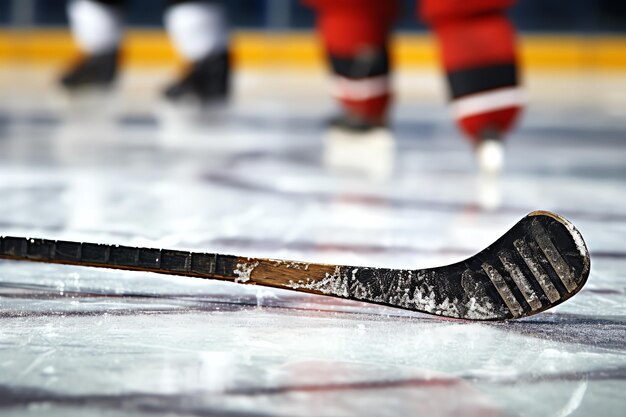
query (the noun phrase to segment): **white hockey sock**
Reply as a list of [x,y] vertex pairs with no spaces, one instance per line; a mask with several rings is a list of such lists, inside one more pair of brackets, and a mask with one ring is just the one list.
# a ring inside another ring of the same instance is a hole
[[203,59],[209,55],[225,51],[228,44],[228,34],[224,8],[222,4],[217,4],[199,1],[179,4],[169,7],[165,15],[165,24],[168,32],[179,54],[189,61],[196,62]]
[[122,18],[119,10],[112,6],[91,0],[73,0],[69,3],[68,10],[70,24],[74,38],[82,50],[87,54],[91,55],[107,53],[117,49],[120,41],[122,28]]

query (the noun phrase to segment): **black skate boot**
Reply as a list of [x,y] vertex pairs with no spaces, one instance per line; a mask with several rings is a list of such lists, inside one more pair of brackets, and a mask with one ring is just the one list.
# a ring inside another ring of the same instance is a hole
[[164,92],[165,97],[171,101],[177,101],[189,99],[194,99],[199,101],[204,105],[212,103],[225,101],[228,97],[229,92],[230,66],[230,59],[228,51],[223,53],[210,56],[193,64],[188,72],[181,80],[167,88]]
[[111,87],[116,78],[119,58],[119,52],[116,50],[111,52],[96,55],[88,56],[61,78],[60,83],[67,89],[71,91],[86,87],[107,88]]

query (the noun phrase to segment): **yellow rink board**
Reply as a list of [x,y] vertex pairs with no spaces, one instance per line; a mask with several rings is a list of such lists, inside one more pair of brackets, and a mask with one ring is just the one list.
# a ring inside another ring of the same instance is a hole
[[[606,36],[586,37],[571,35],[532,35],[520,36],[522,62],[530,69],[570,68],[575,69],[589,67],[600,69],[626,69],[626,36]],[[316,68],[324,66],[324,54],[316,36],[311,32],[282,32],[238,31],[232,34],[234,60],[237,66],[242,68],[275,66],[303,68],[307,67]],[[0,30],[0,62],[17,62],[39,64],[62,64],[76,57],[77,49],[66,29],[37,29],[28,31]],[[181,62],[164,32],[160,30],[135,30],[127,31],[124,46],[124,62],[129,65],[144,66],[158,66]],[[426,34],[401,34],[396,34],[393,49],[394,60],[398,68],[438,66],[437,48],[433,38]]]

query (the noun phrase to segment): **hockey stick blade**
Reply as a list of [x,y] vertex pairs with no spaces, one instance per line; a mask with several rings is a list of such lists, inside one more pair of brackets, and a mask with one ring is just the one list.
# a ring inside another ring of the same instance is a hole
[[228,281],[287,289],[373,303],[451,318],[474,320],[505,320],[526,317],[555,306],[572,297],[582,288],[588,278],[590,267],[589,253],[581,235],[569,221],[555,214],[544,211],[535,211],[525,217],[494,243],[476,255],[458,263],[434,268],[414,270],[331,265],[236,256],[63,241],[9,237],[0,237],[0,258],[7,259],[142,271]]

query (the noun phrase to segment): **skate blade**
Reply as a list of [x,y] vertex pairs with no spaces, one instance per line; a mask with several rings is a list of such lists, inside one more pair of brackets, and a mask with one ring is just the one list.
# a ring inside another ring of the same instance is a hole
[[501,140],[493,139],[486,139],[477,145],[476,150],[476,155],[479,168],[481,173],[487,175],[498,175],[502,172],[504,165],[504,146]]
[[323,161],[325,167],[332,170],[343,172],[350,172],[366,176],[374,180],[384,181],[390,178],[393,172],[395,161],[395,141],[389,130],[385,128],[376,128],[366,132],[351,132],[344,129],[332,127],[328,130],[324,138]]
[[109,86],[102,86],[87,86],[69,90],[61,88],[56,96],[60,105],[68,116],[76,120],[88,122],[94,119],[100,119],[109,117],[113,114],[119,112],[119,104],[120,98],[117,90],[113,85]]

